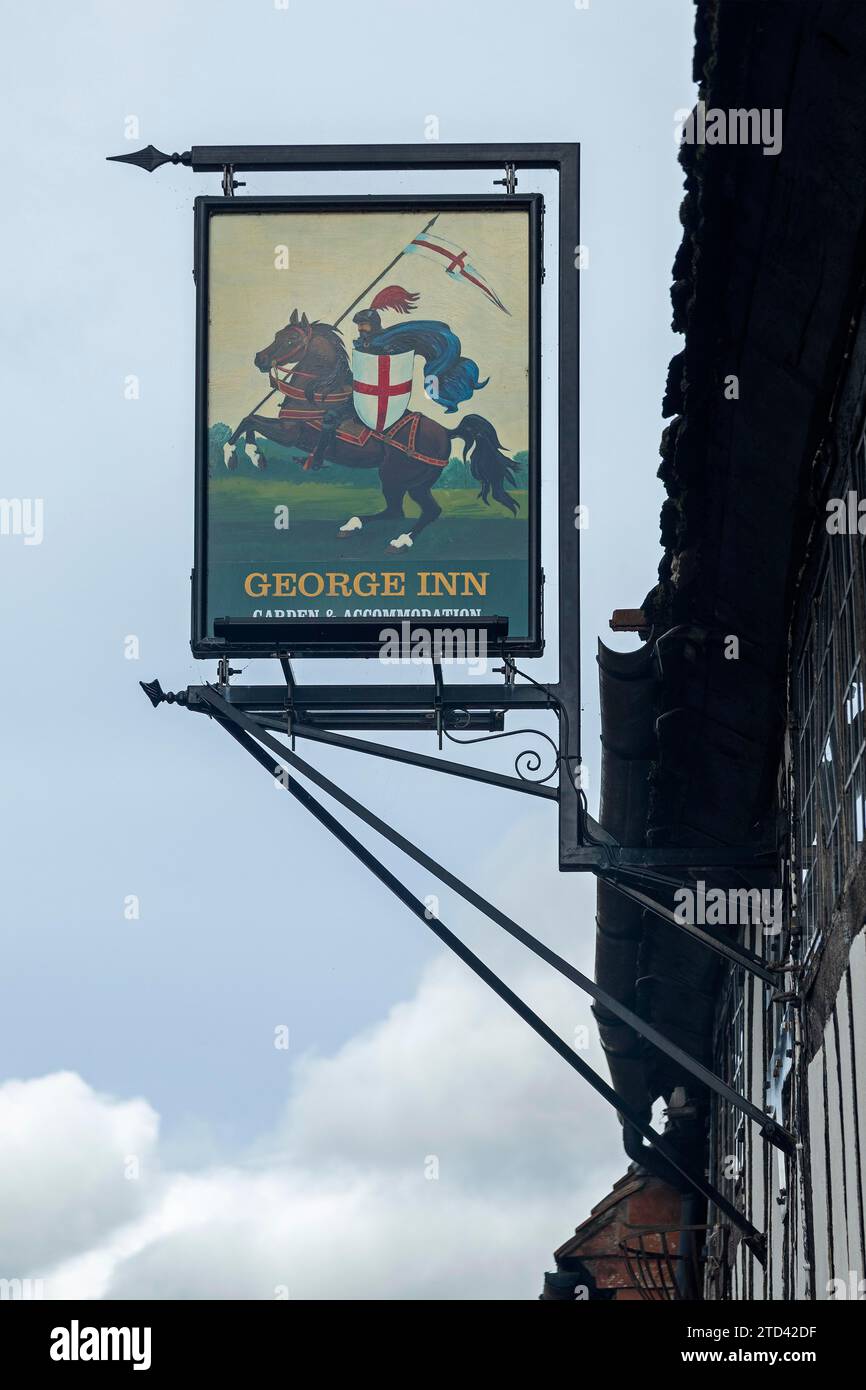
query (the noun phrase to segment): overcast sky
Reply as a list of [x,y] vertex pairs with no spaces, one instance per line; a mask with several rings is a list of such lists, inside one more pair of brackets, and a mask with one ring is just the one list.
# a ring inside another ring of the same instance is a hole
[[[215,675],[188,653],[193,500],[193,365],[192,198],[219,191],[219,178],[169,166],[150,176],[104,159],[151,143],[168,152],[201,143],[421,143],[436,115],[442,142],[579,141],[582,146],[582,238],[591,255],[582,277],[582,498],[591,511],[582,554],[584,733],[593,805],[599,765],[595,644],[607,631],[612,608],[640,605],[658,566],[660,404],[671,353],[669,272],[680,234],[674,111],[692,104],[690,0],[473,0],[378,0],[374,12],[349,0],[195,0],[139,6],[50,0],[5,11],[4,157],[2,497],[43,500],[43,541],[0,535],[4,971],[0,985],[0,1278],[43,1278],[46,1296],[281,1297],[534,1297],[559,1245],[625,1168],[616,1119],[554,1055],[209,722],[170,707],[153,712],[136,684],[157,674],[169,690]],[[592,969],[594,883],[557,873],[555,809],[515,795],[316,747],[310,758],[586,971]],[[588,1060],[603,1067],[587,1002],[390,850],[386,856],[417,894],[440,893],[440,913],[571,1042],[589,1027]],[[491,189],[491,172],[442,177],[245,175],[248,193]],[[519,739],[470,751],[485,765],[509,772]],[[556,198],[550,177],[525,172],[519,188]],[[337,669],[305,666],[300,677],[337,678]],[[533,673],[555,677],[552,651]]]

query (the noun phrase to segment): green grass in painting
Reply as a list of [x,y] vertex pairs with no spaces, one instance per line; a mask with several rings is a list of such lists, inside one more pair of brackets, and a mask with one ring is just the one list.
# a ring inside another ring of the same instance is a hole
[[[275,506],[289,506],[291,520],[344,519],[349,515],[377,512],[385,505],[382,492],[379,486],[363,487],[356,485],[348,489],[314,480],[301,482],[239,477],[210,478],[208,492],[211,522],[217,524],[231,520],[260,520],[272,526]],[[512,520],[495,502],[487,506],[478,498],[477,489],[435,488],[433,494],[443,513],[442,521],[449,517],[502,518]],[[519,518],[526,519],[527,495],[525,490],[508,489],[519,505]],[[408,517],[419,515],[419,508],[407,496],[404,509]]]

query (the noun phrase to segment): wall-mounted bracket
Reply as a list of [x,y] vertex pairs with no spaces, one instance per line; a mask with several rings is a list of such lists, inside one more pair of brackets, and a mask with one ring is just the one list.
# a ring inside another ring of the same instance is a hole
[[227,165],[223,167],[222,178],[222,192],[224,197],[234,197],[235,189],[246,186],[245,182],[234,179],[234,170],[232,165]]
[[[627,1015],[632,1026],[758,1123],[764,1139],[793,1155],[794,1137],[697,1062],[547,948],[447,870],[390,827],[323,774],[274,739],[247,716],[232,708],[214,688],[206,688],[203,699],[211,714],[270,774],[275,775],[274,757],[308,779],[417,862],[425,866],[482,911],[618,1015]],[[347,828],[290,778],[281,779],[281,784],[363,863],[540,1036],[582,1076],[653,1148],[663,1163],[714,1204],[742,1231],[744,1239],[760,1262],[764,1259],[764,1236],[702,1175],[686,1166],[673,1145],[630,1107],[546,1024],[427,909]]]
[[506,195],[514,195],[518,186],[518,182],[515,163],[507,162],[505,166],[505,173],[504,177],[493,181],[495,186],[503,186],[505,190]]
[[434,686],[434,707],[435,727],[439,750],[443,748],[443,679],[441,663],[434,658],[432,662]]

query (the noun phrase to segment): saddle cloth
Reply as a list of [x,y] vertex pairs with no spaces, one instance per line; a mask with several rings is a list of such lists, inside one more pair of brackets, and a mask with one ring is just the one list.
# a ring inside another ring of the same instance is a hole
[[[365,425],[356,416],[341,421],[336,433],[338,439],[352,446],[363,447],[371,437],[381,440],[398,449],[414,459],[444,469],[449,459],[434,458],[421,453],[416,447],[416,435],[423,416],[418,412],[408,412],[385,431],[379,432]],[[302,421],[315,430],[321,430],[324,410],[314,408],[297,410],[285,405],[279,412],[280,419],[292,419]]]

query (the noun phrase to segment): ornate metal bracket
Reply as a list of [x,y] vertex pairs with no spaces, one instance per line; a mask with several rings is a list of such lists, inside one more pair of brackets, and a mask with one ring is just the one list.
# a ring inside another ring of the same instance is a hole
[[505,166],[505,177],[493,180],[494,185],[504,186],[506,195],[513,195],[516,191],[518,184],[515,163],[508,162]]

